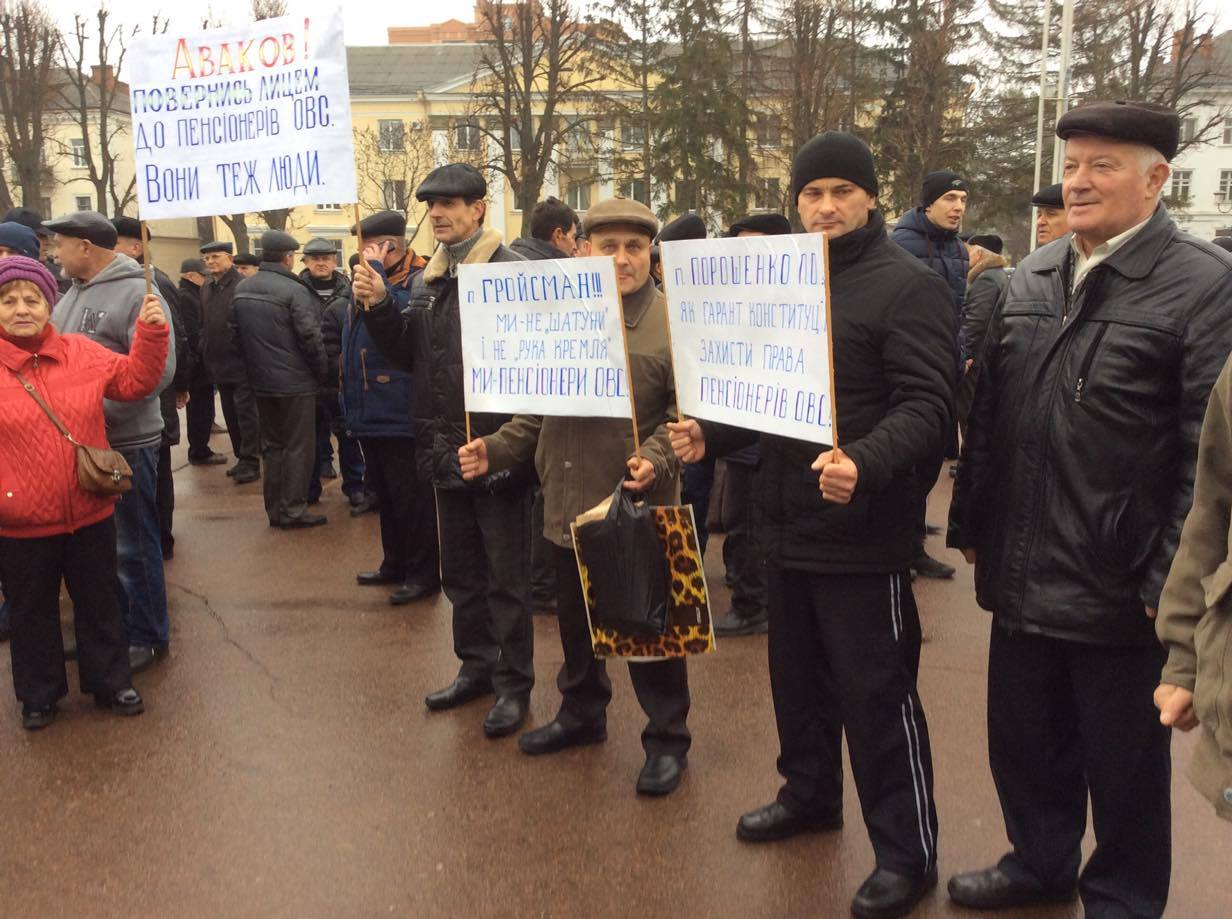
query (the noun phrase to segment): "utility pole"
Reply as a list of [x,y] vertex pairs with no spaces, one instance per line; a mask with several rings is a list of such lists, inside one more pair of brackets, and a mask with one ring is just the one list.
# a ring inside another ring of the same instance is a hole
[[[1033,182],[1032,188],[1033,194],[1040,188],[1042,165],[1042,151],[1044,140],[1044,119],[1047,90],[1048,56],[1050,36],[1052,0],[1043,0],[1043,15],[1039,90],[1038,99],[1037,126]],[[1029,241],[1029,251],[1035,251],[1037,235],[1035,227],[1038,217],[1038,210],[1033,204],[1030,214]]]
[[[1056,118],[1058,122],[1067,110],[1071,72],[1071,58],[1074,5],[1072,0],[1064,0],[1061,33],[1061,54],[1056,112]],[[1053,183],[1062,182],[1063,172],[1063,141],[1059,137],[1054,140]]]

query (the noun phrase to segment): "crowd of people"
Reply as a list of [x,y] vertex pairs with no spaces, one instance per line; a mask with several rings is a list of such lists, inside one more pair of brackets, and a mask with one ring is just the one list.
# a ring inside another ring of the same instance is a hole
[[[457,677],[423,700],[435,712],[490,698],[483,733],[504,738],[524,727],[534,681],[533,612],[555,612],[563,651],[557,716],[517,739],[523,753],[536,756],[605,741],[612,682],[594,653],[569,524],[618,486],[655,504],[692,504],[704,552],[708,523],[721,530],[733,606],[715,622],[719,635],[766,634],[783,785],[775,800],[740,816],[736,835],[753,844],[842,828],[843,737],[876,865],[850,904],[857,917],[905,916],[936,884],[939,835],[926,708],[917,689],[922,634],[911,577],[952,577],[955,570],[925,552],[927,498],[948,456],[955,482],[946,541],[973,565],[978,603],[992,613],[988,674],[988,754],[1011,848],[996,864],[950,877],[948,895],[966,908],[997,909],[1078,899],[1092,917],[1161,916],[1171,878],[1170,727],[1202,732],[1190,776],[1223,817],[1232,818],[1232,485],[1232,254],[1180,231],[1160,199],[1181,134],[1176,112],[1147,104],[1089,103],[1063,116],[1064,181],[1023,199],[1038,210],[1036,250],[1012,268],[1000,236],[962,232],[970,188],[963,176],[940,170],[924,177],[918,206],[886,226],[872,151],[853,134],[827,130],[796,150],[789,184],[801,231],[827,233],[839,446],[817,445],[701,419],[679,419],[657,247],[668,240],[706,237],[706,223],[691,213],[664,226],[644,203],[612,197],[578,215],[554,197],[537,204],[514,244],[486,224],[488,188],[482,173],[461,162],[435,168],[416,188],[437,245],[427,260],[410,248],[404,215],[381,211],[354,226],[359,251],[345,273],[329,240],[299,243],[279,230],[263,233],[256,260],[217,240],[183,263],[179,283],[144,267],[145,248],[137,221],[83,212],[45,223],[22,211],[0,227],[0,576],[7,601],[14,683],[26,728],[46,727],[68,690],[57,600],[62,579],[72,598],[81,689],[120,715],[143,710],[131,676],[166,655],[171,637],[161,562],[172,554],[170,453],[184,409],[188,462],[205,467],[229,462],[210,447],[216,395],[225,417],[236,484],[261,481],[269,526],[287,530],[321,527],[321,479],[339,477],[352,514],[379,513],[381,562],[356,583],[389,588],[395,606],[443,592],[451,605]],[[578,256],[611,256],[621,294],[639,439],[624,420],[464,413],[458,278],[461,265]],[[686,660],[629,663],[632,686],[646,717],[638,794],[666,796],[684,779],[691,743]],[[53,409],[78,442],[117,449],[131,469],[131,489],[117,499],[84,488],[74,444],[53,425]],[[750,214],[725,229],[731,237],[792,233],[784,215]],[[1094,821],[1096,848],[1082,865],[1088,806]],[[55,233],[55,263],[41,247]]]

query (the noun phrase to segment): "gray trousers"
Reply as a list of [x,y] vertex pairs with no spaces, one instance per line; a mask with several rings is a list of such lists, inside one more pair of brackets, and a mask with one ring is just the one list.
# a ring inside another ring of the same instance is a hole
[[260,424],[257,401],[247,383],[219,384],[219,390],[223,412],[233,450],[238,462],[255,467],[258,465],[258,454],[261,448],[260,441]]
[[311,393],[291,396],[257,396],[263,457],[265,466],[263,482],[264,502],[271,525],[285,524],[302,517],[306,512],[310,481],[316,470],[316,430],[315,426],[316,396]]

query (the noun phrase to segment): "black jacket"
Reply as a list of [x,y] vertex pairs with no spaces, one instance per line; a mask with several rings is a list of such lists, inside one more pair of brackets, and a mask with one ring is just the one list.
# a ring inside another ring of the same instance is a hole
[[163,418],[162,445],[169,446],[180,443],[180,426],[176,403],[177,393],[189,390],[193,356],[189,348],[188,334],[178,288],[162,270],[154,267],[152,271],[156,287],[171,313],[176,364],[172,385],[166,387],[159,393],[160,409]]
[[193,358],[194,371],[200,366],[202,341],[201,287],[186,278],[181,278],[177,287],[180,304],[180,313],[183,319],[190,352]]
[[[916,467],[934,467],[952,423],[956,327],[951,295],[945,281],[886,237],[883,217],[874,210],[867,226],[835,239],[830,245],[829,267],[840,447],[853,459],[860,473],[852,503],[843,506],[822,501],[817,473],[809,468],[823,448],[819,444],[760,434],[761,468],[754,495],[763,513],[764,546],[769,564],[821,573],[879,573],[905,570],[912,559],[915,531],[918,526]],[[758,439],[755,433],[702,421],[709,455],[721,456]]]
[[519,237],[510,244],[510,249],[523,258],[530,261],[563,259],[568,257],[548,242],[532,237]]
[[[460,325],[457,278],[449,276],[444,247],[439,247],[425,269],[413,277],[409,306],[399,314],[391,296],[361,315],[377,346],[395,367],[413,371],[416,454],[420,475],[438,488],[457,490],[467,488],[495,491],[531,482],[535,473],[528,463],[467,483],[461,478],[457,450],[466,440]],[[522,258],[500,243],[500,235],[487,229],[467,258],[467,263],[522,261]],[[472,413],[470,417],[472,438],[492,434],[513,416],[506,414]]]
[[325,388],[333,398],[337,398],[341,374],[342,328],[346,312],[350,305],[351,297],[351,284],[342,272],[335,270],[331,279],[333,285],[327,290],[318,289],[306,269],[297,275],[312,291],[318,299],[320,313],[323,343],[326,355],[328,372]]
[[1162,204],[1140,232],[1090,272],[1074,296],[1067,296],[1072,268],[1070,236],[1041,247],[1017,268],[990,326],[950,515],[949,546],[976,549],[976,598],[1007,629],[1104,644],[1153,645],[1158,640],[1143,607],[1156,607],[1191,500],[1198,439],[1209,393],[1232,347],[1232,261],[1225,252],[1179,231]]
[[247,378],[243,357],[232,337],[231,326],[235,290],[242,277],[233,266],[220,277],[209,279],[201,289],[202,322],[202,358],[208,378],[213,383],[225,385],[243,383]]
[[259,271],[238,284],[234,299],[232,330],[246,360],[249,386],[258,396],[285,396],[317,393],[327,374],[327,360],[322,338],[319,298],[304,282],[282,264],[262,263]]
[[965,361],[977,357],[995,306],[1008,283],[1009,277],[1005,269],[1008,263],[1002,256],[991,254],[970,271],[966,297],[962,308],[959,326],[959,342],[960,360]]
[[966,248],[958,236],[959,231],[938,227],[930,221],[921,207],[916,207],[901,216],[892,234],[893,241],[942,276],[954,294],[953,303],[956,312],[965,298],[969,260]]

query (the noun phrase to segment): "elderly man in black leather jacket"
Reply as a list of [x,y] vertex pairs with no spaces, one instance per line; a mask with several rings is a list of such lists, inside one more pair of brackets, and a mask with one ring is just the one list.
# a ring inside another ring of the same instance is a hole
[[[1232,345],[1232,261],[1210,244],[1180,232],[1159,199],[1180,134],[1176,113],[1148,105],[1096,103],[1071,110],[1057,125],[1067,142],[1063,193],[1072,235],[1055,240],[1028,257],[1015,272],[990,324],[951,515],[949,542],[974,562],[978,603],[992,612],[988,697],[989,755],[1012,849],[995,867],[952,878],[951,898],[971,908],[999,908],[1081,896],[1087,916],[1159,916],[1166,905],[1170,872],[1170,737],[1151,701],[1164,657],[1151,622],[1191,503],[1198,438],[1209,394]],[[1079,875],[1089,797],[1097,846]]]
[[271,230],[261,236],[262,261],[258,273],[239,282],[235,291],[232,331],[245,359],[249,384],[257,400],[265,466],[264,499],[270,525],[286,529],[313,527],[326,523],[326,516],[307,513],[310,482],[316,470],[315,408],[318,390],[327,378],[327,362],[321,331],[320,308],[316,294],[291,269],[293,253],[300,245],[287,233]]

